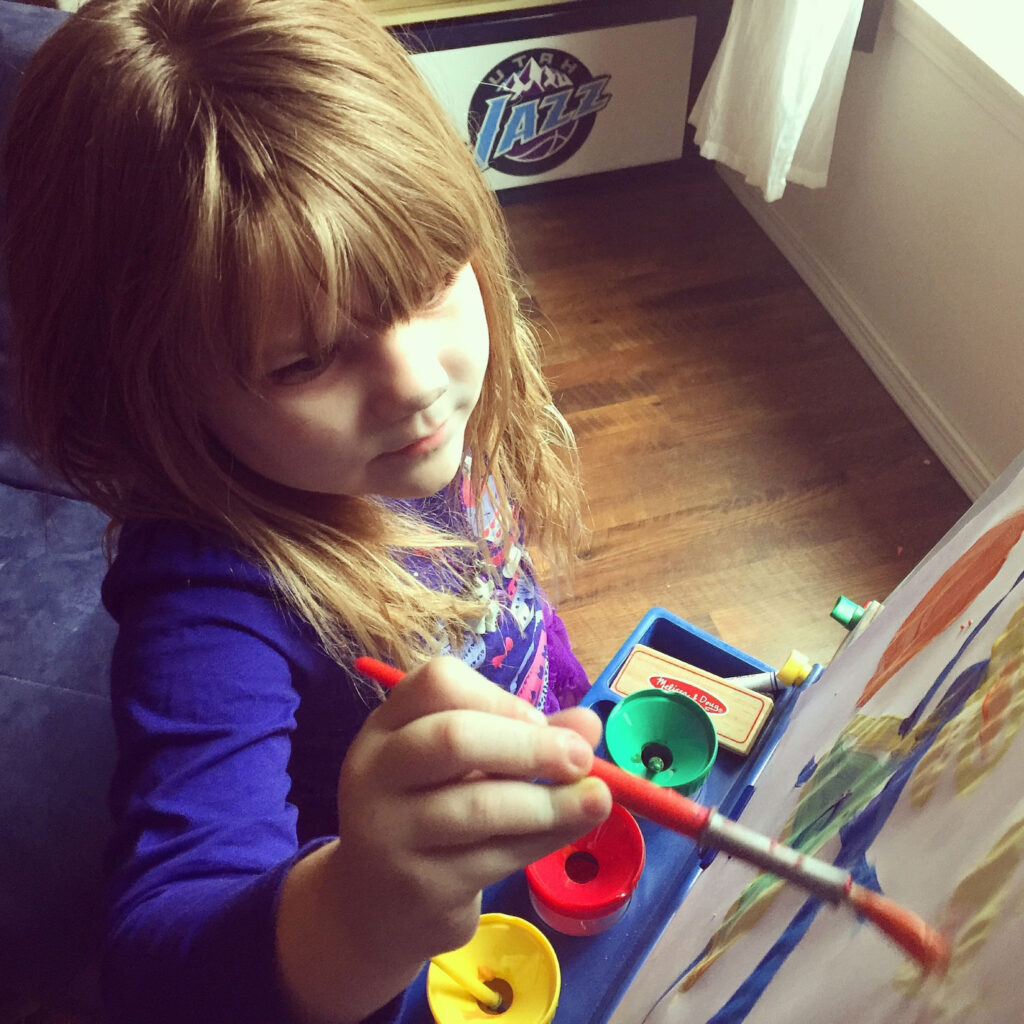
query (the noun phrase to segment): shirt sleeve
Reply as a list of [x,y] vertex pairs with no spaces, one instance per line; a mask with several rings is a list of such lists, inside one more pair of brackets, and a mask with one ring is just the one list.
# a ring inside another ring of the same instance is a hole
[[[290,865],[325,840],[315,840],[300,848],[296,836],[297,811],[289,801],[288,766],[299,698],[294,684],[287,623],[271,596],[231,573],[157,574],[121,590],[115,603],[120,629],[112,664],[112,697],[120,754],[110,798],[116,828],[109,855],[110,889],[103,970],[104,994],[112,1021],[151,1024],[189,1021],[279,1024],[289,1019],[277,978],[274,937],[277,902]],[[376,1022],[393,1019],[397,1002],[373,1017]]]

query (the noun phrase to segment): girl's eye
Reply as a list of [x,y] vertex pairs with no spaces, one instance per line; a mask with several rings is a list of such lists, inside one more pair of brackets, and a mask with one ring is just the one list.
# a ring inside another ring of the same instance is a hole
[[434,294],[423,307],[423,312],[428,312],[441,306],[448,297],[452,290],[457,276],[457,272],[453,271],[446,274],[440,286]]
[[338,353],[340,345],[333,345],[315,354],[303,357],[267,373],[266,378],[271,385],[292,385],[305,383],[314,379],[322,374],[332,364]]

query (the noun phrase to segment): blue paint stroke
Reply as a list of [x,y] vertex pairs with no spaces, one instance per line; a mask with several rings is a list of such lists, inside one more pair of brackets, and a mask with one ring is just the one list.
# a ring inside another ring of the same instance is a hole
[[[706,1024],[731,1024],[731,1022],[744,1020],[778,971],[790,953],[803,938],[824,903],[817,898],[810,898],[802,906],[780,937],[758,964],[750,975],[750,980],[755,984],[742,986],[716,1014],[708,1020]],[[878,881],[874,871],[863,857],[850,870],[856,882],[879,892]]]
[[[850,823],[840,830],[841,849],[834,863],[850,871],[856,881],[877,892],[881,892],[877,877],[867,862],[866,853],[883,828],[918,763],[931,747],[944,726],[959,714],[969,698],[977,689],[988,666],[988,660],[971,666],[959,675],[929,721],[930,727],[908,756],[902,760],[883,788]],[[801,941],[821,906],[821,901],[811,899],[806,902],[759,964],[707,1024],[741,1024],[772,981],[781,966]]]
[[804,767],[803,767],[798,775],[794,788],[800,788],[810,780],[817,768],[818,764],[813,755]]
[[742,985],[713,1017],[709,1018],[706,1024],[731,1024],[745,1019],[781,967],[792,950],[801,941],[823,905],[820,900],[810,899],[805,902],[780,937],[760,961],[748,978],[748,982]]

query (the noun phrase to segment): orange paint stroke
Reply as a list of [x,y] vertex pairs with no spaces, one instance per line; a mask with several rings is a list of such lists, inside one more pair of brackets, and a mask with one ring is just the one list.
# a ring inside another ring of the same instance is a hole
[[[1005,681],[1005,672],[1000,675],[982,701],[981,709],[982,725],[978,733],[978,739],[984,747],[1001,732],[1004,714],[1010,706],[1013,695],[1013,688]],[[1019,668],[1020,662],[1018,658],[1013,663],[1013,669]]]
[[857,706],[862,707],[904,666],[943,631],[958,620],[977,596],[999,571],[1024,532],[1024,509],[1009,517],[990,529],[941,576],[901,625],[883,654],[875,671],[857,701]]

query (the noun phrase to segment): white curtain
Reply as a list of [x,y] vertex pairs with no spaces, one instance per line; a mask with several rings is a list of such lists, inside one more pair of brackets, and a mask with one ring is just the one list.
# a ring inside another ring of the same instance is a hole
[[782,197],[787,180],[810,187],[823,187],[826,183],[840,99],[864,0],[734,0],[724,39],[690,116],[702,155],[741,172],[748,183],[760,188],[768,202]]

